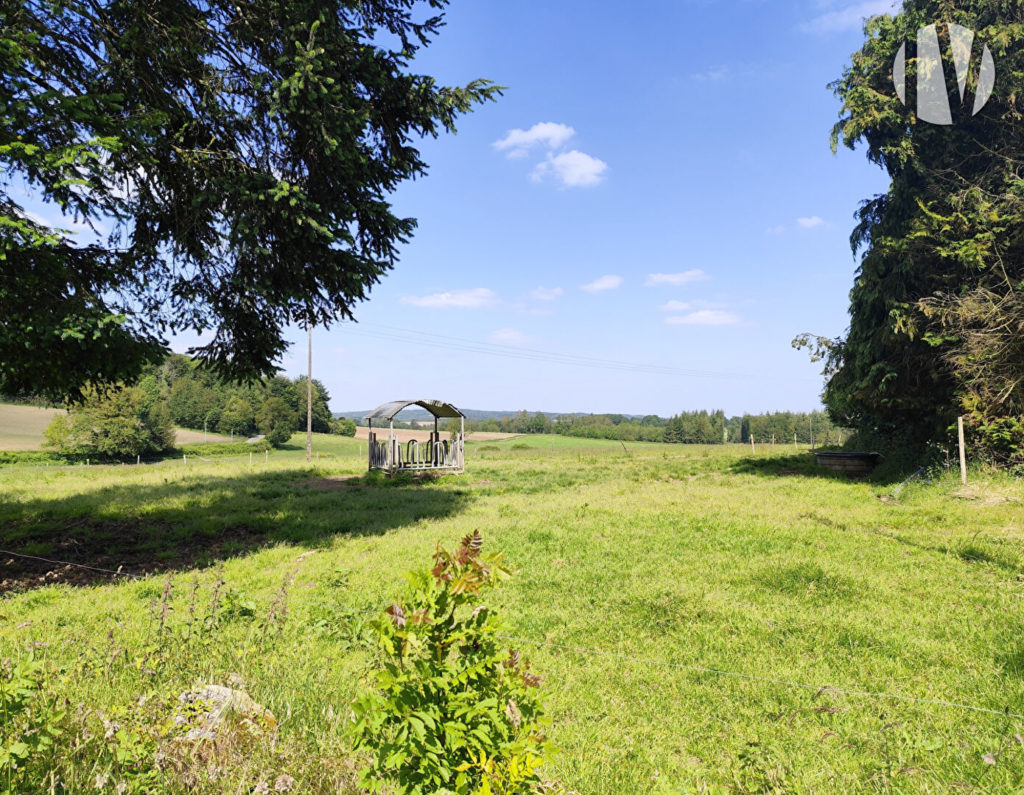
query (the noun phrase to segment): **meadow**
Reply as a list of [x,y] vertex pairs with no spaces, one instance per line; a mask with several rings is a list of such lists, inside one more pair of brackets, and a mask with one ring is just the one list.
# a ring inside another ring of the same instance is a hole
[[[58,414],[64,413],[62,409],[49,408],[0,402],[0,451],[35,451],[44,449],[44,430]],[[230,436],[176,427],[175,434],[177,445],[208,442],[227,442],[234,441]]]
[[0,402],[0,450],[20,451],[25,450],[38,450],[42,446],[44,430],[61,410],[25,405],[19,405]]
[[[467,474],[415,481],[366,476],[361,440],[316,436],[319,462],[305,463],[303,435],[286,449],[259,456],[134,466],[0,467],[0,547],[11,552],[91,565],[102,572],[0,555],[0,658],[41,661],[48,687],[81,732],[44,752],[54,780],[72,791],[268,791],[282,773],[294,778],[294,792],[357,792],[347,718],[374,651],[366,625],[401,591],[405,571],[428,567],[434,547],[479,529],[489,549],[503,549],[516,575],[489,598],[506,620],[508,644],[528,656],[540,677],[557,751],[542,772],[578,793],[782,792],[1020,792],[1024,781],[1024,485],[1004,475],[973,470],[968,488],[941,470],[905,484],[852,480],[820,473],[802,449],[632,444],[541,436],[467,444]],[[274,743],[179,755],[152,737],[173,711],[177,694],[200,681],[241,686],[281,723]]]

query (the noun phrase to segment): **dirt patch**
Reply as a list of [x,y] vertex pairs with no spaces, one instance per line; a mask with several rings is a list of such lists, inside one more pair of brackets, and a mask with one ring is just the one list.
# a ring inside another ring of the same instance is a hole
[[[0,553],[0,593],[57,584],[80,586],[109,583],[116,580],[187,568],[247,552],[264,544],[266,536],[244,525],[228,525],[213,535],[193,533],[186,540],[176,536],[176,526],[170,523],[133,521],[119,522],[100,522],[79,520],[54,530],[47,535],[35,535],[16,544],[8,542],[5,546],[13,555]],[[49,549],[43,552],[39,547],[49,545]]]
[[969,484],[951,492],[954,498],[976,502],[983,506],[991,506],[1020,501],[1017,496],[988,486]]

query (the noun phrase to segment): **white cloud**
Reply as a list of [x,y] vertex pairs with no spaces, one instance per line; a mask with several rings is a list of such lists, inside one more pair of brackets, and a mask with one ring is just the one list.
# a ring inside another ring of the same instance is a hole
[[900,3],[900,0],[863,0],[844,8],[826,12],[801,25],[801,29],[805,32],[816,34],[827,34],[859,30],[866,18],[882,14],[892,13]]
[[686,315],[666,317],[665,323],[672,325],[700,325],[709,326],[728,325],[738,323],[740,318],[732,313],[720,310],[699,310]]
[[550,149],[555,149],[563,145],[576,133],[572,127],[563,124],[550,122],[544,122],[533,125],[529,130],[515,129],[508,131],[505,136],[492,144],[494,148],[500,151],[507,151],[507,157],[516,158],[524,157],[531,148],[539,144],[543,145]]
[[[59,220],[55,222],[46,217],[30,211],[22,211],[25,216],[30,220],[42,226],[70,232],[74,234],[85,233],[92,233],[93,229],[86,223],[62,215]],[[98,222],[94,222],[97,232],[103,235],[106,231],[106,227]]]
[[671,300],[659,307],[661,311],[678,312],[684,312],[689,311],[692,307],[692,303],[675,300]]
[[676,273],[657,273],[649,274],[645,282],[645,286],[658,286],[662,285],[677,286],[683,286],[690,283],[709,280],[710,276],[700,269],[693,269],[682,272]]
[[605,275],[590,283],[581,286],[581,289],[587,292],[598,292],[610,290],[618,288],[623,282],[622,277],[615,275]]
[[553,301],[562,295],[564,291],[561,287],[549,288],[543,287],[539,287],[530,292],[530,294],[533,299],[540,301]]
[[547,159],[536,166],[531,174],[531,179],[536,182],[542,181],[551,175],[561,183],[563,187],[593,187],[601,182],[608,167],[605,162],[577,150],[573,150],[556,155],[548,154]]
[[498,344],[513,345],[525,344],[529,339],[526,335],[514,328],[503,328],[492,332],[489,336],[490,342]]
[[[793,229],[808,230],[829,226],[828,222],[816,215],[814,216],[796,218]],[[783,225],[768,227],[765,232],[772,235],[781,235],[791,230],[789,226]]]
[[730,68],[726,65],[714,67],[709,67],[691,76],[693,80],[700,82],[718,82],[727,78],[730,74]]
[[400,299],[402,303],[428,308],[478,308],[495,303],[496,295],[492,290],[485,288],[473,288],[432,294],[423,296],[405,296]]

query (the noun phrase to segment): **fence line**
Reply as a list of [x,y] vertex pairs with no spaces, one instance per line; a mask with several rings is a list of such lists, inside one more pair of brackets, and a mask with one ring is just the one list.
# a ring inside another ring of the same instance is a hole
[[[739,672],[635,656],[604,650],[505,635],[495,635],[498,639],[513,643],[550,648],[593,656],[597,656],[709,675],[741,679],[813,691],[817,694],[829,692],[849,697],[876,699],[886,699],[962,710],[1024,720],[1024,714],[1011,712],[1009,708],[999,710],[968,704],[937,699],[924,698],[880,691],[853,690],[825,685],[816,685]],[[151,575],[143,575],[30,555],[0,549],[0,555],[7,555],[100,572],[116,576],[139,580]],[[335,606],[340,610],[353,614],[381,615],[384,610],[354,608]],[[309,695],[323,698],[320,694],[309,691]]]
[[143,575],[120,571],[120,569],[114,570],[65,561],[57,560],[0,549],[0,555],[8,555],[21,558],[45,562],[53,564],[89,570],[132,579],[144,579],[147,575]]
[[[12,461],[0,465],[15,468],[42,468],[63,469],[103,467],[132,467],[153,465],[182,463],[180,458],[176,456],[141,459],[136,462],[127,461],[119,462],[95,461],[74,463],[46,462],[24,462]],[[222,456],[216,456],[212,459],[201,456],[195,453],[186,454],[189,463],[196,458],[211,463],[246,457],[249,453],[234,453]]]
[[[77,463],[66,463],[55,461],[18,461],[0,462],[0,467],[69,469],[101,467],[124,468],[151,465],[181,463],[181,458],[176,455],[162,457],[139,459],[135,462],[129,461],[106,461],[86,459]],[[186,453],[187,463],[191,463],[195,458],[211,464],[249,456],[253,452],[264,452],[262,451],[248,451],[241,453],[233,453],[226,455],[214,455],[213,459],[194,453]],[[345,461],[352,458],[363,459],[363,452],[352,453],[325,453],[317,452],[316,462],[320,462],[319,456],[325,456],[324,461],[328,462],[332,460]],[[302,464],[308,463],[302,458]]]

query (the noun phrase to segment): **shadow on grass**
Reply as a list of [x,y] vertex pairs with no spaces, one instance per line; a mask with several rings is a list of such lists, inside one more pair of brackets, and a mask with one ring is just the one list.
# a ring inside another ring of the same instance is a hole
[[730,465],[729,472],[736,474],[750,474],[768,477],[785,477],[789,476],[815,478],[847,482],[868,482],[880,485],[888,485],[901,482],[905,478],[907,473],[889,471],[881,467],[869,475],[857,475],[830,470],[817,465],[814,455],[808,451],[803,453],[772,456],[750,456],[738,459]]
[[[376,535],[426,519],[440,519],[459,513],[471,498],[466,489],[441,487],[430,478],[384,478],[371,474],[360,476],[316,477],[308,470],[294,470],[177,480],[154,484],[116,484],[66,498],[38,499],[0,506],[0,549],[64,562],[137,574],[200,567],[282,542],[317,547],[340,535],[353,537]],[[86,584],[111,581],[109,573],[0,554],[0,593],[55,583]]]

